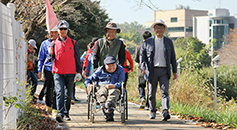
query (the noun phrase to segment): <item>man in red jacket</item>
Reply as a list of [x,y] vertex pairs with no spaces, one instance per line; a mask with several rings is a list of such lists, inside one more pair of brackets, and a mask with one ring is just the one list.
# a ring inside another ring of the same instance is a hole
[[56,120],[59,122],[63,122],[63,118],[66,120],[72,120],[69,116],[69,112],[71,104],[71,100],[73,88],[74,81],[77,81],[81,79],[81,67],[79,49],[75,40],[73,40],[67,36],[69,25],[67,21],[63,20],[61,20],[57,25],[59,36],[56,40],[56,41],[52,43],[48,49],[50,61],[54,60],[54,62],[52,72],[54,74],[54,78],[56,97],[57,111],[57,115]]
[[[125,77],[124,86],[126,87],[127,80],[128,78],[128,74],[132,72],[133,72],[133,62],[130,52],[125,49],[125,61],[123,66],[125,71]],[[123,43],[126,48],[126,40],[122,38],[119,39],[123,42]],[[127,63],[127,59],[128,60],[130,65],[128,67]]]

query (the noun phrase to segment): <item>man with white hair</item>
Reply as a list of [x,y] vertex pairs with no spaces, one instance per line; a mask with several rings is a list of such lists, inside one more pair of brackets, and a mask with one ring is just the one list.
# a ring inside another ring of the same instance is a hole
[[32,85],[31,92],[31,96],[33,96],[33,102],[37,102],[34,100],[38,99],[34,96],[37,86],[38,82],[37,78],[34,73],[34,56],[35,50],[33,49],[37,49],[36,42],[35,40],[31,39],[28,41],[28,45],[27,60],[27,83],[30,85]]
[[[54,81],[52,72],[53,62],[49,62],[47,58],[48,56],[48,48],[51,42],[55,41],[58,37],[57,27],[54,27],[49,33],[49,37],[48,39],[43,41],[41,45],[40,50],[38,56],[38,77],[40,78],[44,78],[44,86],[41,91],[39,97],[40,98],[36,101],[39,103],[43,103],[43,98],[45,90],[46,88],[46,111],[49,112],[51,111],[52,101],[54,86]],[[57,113],[55,100],[53,100],[53,108],[52,117],[55,118],[56,118],[56,113]],[[42,69],[43,69],[44,77],[42,77]],[[43,67],[43,65],[44,66],[44,70]]]
[[174,81],[177,77],[177,66],[175,52],[172,40],[168,38],[163,35],[165,31],[168,31],[167,25],[160,19],[156,20],[151,26],[151,30],[155,31],[155,36],[153,37],[147,38],[144,42],[141,49],[140,56],[140,61],[142,73],[145,75],[145,79],[147,80],[149,89],[149,93],[148,95],[149,101],[150,119],[155,119],[156,117],[156,96],[158,81],[160,85],[160,89],[162,97],[162,108],[163,120],[166,121],[170,119],[169,110],[169,96],[168,92],[169,86],[169,80],[171,76],[171,64],[174,77],[173,76]]

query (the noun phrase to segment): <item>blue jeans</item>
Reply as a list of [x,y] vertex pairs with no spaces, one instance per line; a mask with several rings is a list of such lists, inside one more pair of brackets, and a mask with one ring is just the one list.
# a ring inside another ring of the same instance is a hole
[[29,83],[29,85],[32,85],[31,91],[31,95],[32,97],[35,93],[37,87],[38,81],[33,71],[28,71],[27,69],[27,83]]
[[146,85],[146,81],[143,76],[138,76],[138,88],[140,97],[140,101],[143,99],[147,100],[146,101],[146,106],[149,107],[148,98],[148,91],[147,94],[147,99],[146,96],[145,91]]
[[55,90],[56,94],[56,98],[57,114],[59,116],[69,115],[69,111],[71,106],[71,99],[73,88],[75,74],[56,74],[55,72],[54,76]]

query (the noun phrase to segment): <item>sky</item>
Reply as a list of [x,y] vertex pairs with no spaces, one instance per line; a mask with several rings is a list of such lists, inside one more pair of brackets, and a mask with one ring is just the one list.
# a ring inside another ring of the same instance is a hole
[[[100,3],[101,8],[106,10],[106,12],[112,20],[113,22],[118,23],[122,23],[126,22],[130,23],[136,21],[140,24],[144,25],[145,26],[146,21],[154,21],[154,11],[145,6],[139,9],[136,1],[141,1],[139,0],[101,0],[101,5]],[[192,9],[199,10],[207,10],[222,7],[220,8],[224,8],[229,9],[230,15],[234,15],[235,13],[237,16],[237,0],[150,0],[160,10],[174,10],[179,3],[180,5],[189,6],[191,10]],[[149,3],[149,0],[142,0],[144,1],[148,3]]]

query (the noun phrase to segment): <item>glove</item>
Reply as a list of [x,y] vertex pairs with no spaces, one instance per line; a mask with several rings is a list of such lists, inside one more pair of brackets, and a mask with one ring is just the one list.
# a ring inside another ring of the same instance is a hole
[[82,78],[81,74],[79,73],[77,73],[74,79],[74,82],[80,81]]

